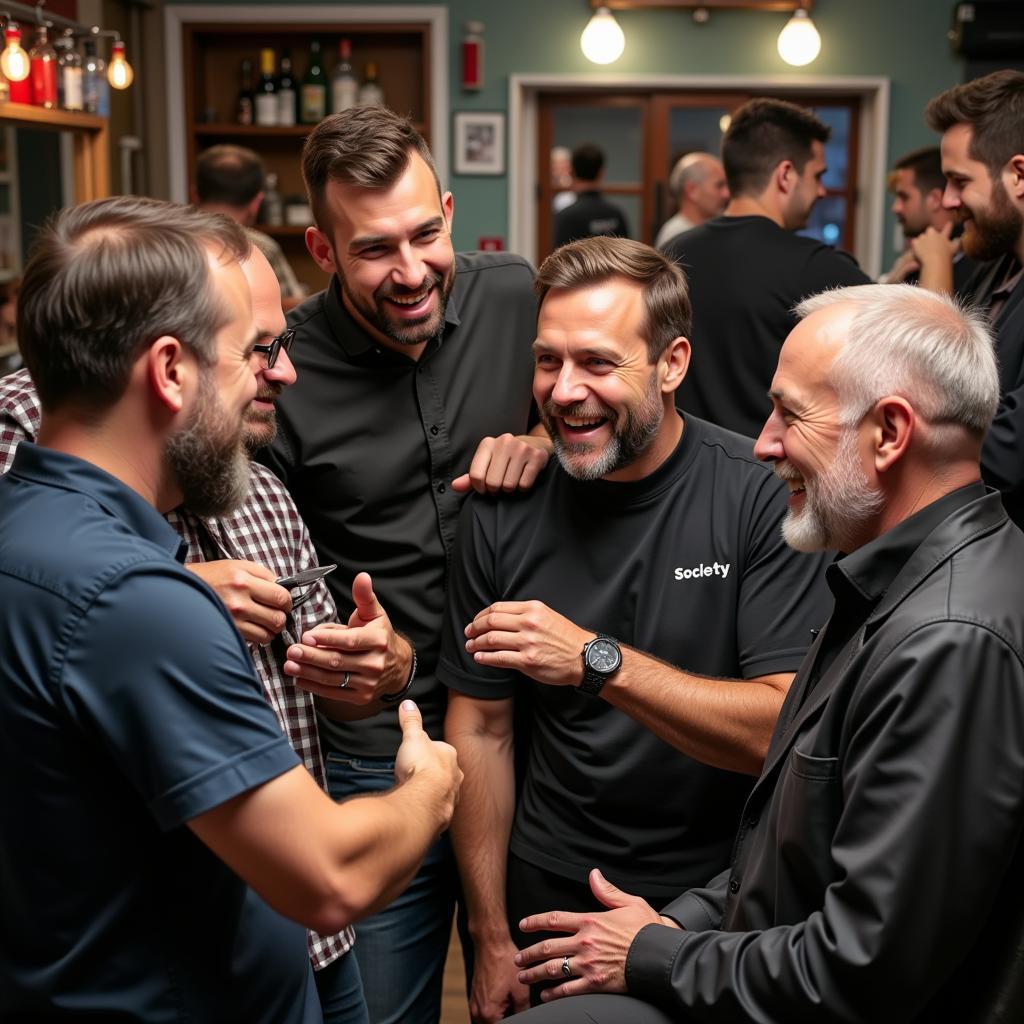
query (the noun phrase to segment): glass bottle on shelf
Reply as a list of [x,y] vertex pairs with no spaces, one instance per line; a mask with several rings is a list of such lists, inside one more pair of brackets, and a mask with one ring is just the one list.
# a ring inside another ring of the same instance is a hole
[[278,125],[291,126],[296,123],[296,94],[292,68],[292,64],[288,51],[282,51],[280,66],[280,74],[278,80],[277,100],[278,104]]
[[[21,47],[22,37],[19,25],[15,22],[9,21],[4,32],[5,49],[3,63],[5,76],[8,70],[13,74],[23,74],[29,67],[27,52]],[[8,79],[9,98],[11,102],[31,104],[31,87],[28,75],[17,80]]]
[[327,82],[321,61],[321,47],[319,41],[311,41],[309,64],[301,85],[299,119],[302,124],[316,124],[326,116]]
[[97,56],[95,40],[89,38],[84,42],[83,75],[83,101],[86,112],[108,117],[110,112],[109,99],[109,83],[107,79],[105,62]]
[[351,41],[344,37],[339,44],[339,59],[332,76],[332,113],[338,113],[357,105],[358,99],[359,84],[351,63]]
[[57,105],[57,55],[53,46],[49,43],[46,26],[41,24],[37,29],[36,40],[29,52],[31,101],[34,105],[53,110]]
[[58,90],[61,106],[68,111],[80,111],[84,109],[83,79],[83,61],[74,46],[73,30],[68,29],[58,41],[61,50],[58,60]]
[[277,83],[275,79],[275,54],[272,48],[262,48],[260,54],[261,76],[255,93],[255,124],[262,126],[276,126],[279,122],[278,110]]
[[240,73],[240,89],[236,105],[235,121],[241,125],[250,125],[254,124],[255,100],[255,95],[253,87],[253,62],[248,59],[242,59]]
[[278,177],[276,173],[271,172],[266,175],[263,199],[260,212],[262,222],[269,226],[281,226],[284,222],[284,212],[282,196],[278,190]]
[[378,71],[376,62],[368,61],[365,68],[365,79],[359,90],[358,101],[360,106],[375,105],[384,105],[384,94],[377,81]]

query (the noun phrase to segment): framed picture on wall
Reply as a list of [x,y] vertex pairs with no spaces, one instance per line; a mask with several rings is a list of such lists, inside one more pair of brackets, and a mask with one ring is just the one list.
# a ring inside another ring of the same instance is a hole
[[454,116],[454,168],[456,174],[477,175],[501,175],[505,173],[505,114],[501,112],[457,112]]

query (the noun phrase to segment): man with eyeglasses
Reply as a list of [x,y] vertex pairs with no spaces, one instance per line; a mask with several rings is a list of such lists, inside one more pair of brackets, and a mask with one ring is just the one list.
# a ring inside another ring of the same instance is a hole
[[[187,544],[186,565],[219,594],[248,646],[268,700],[292,746],[319,785],[326,790],[326,772],[318,736],[313,694],[303,684],[331,699],[363,705],[377,698],[381,680],[342,671],[335,672],[329,689],[321,682],[331,671],[322,667],[319,684],[297,680],[304,662],[288,659],[289,652],[311,652],[325,625],[338,623],[334,602],[322,579],[330,569],[319,566],[304,523],[284,487],[270,471],[253,461],[247,498],[236,511],[220,516],[200,516],[181,505],[164,516]],[[264,358],[257,375],[257,392],[245,415],[244,443],[250,454],[269,443],[276,433],[275,400],[297,377],[288,355],[295,333],[286,329],[278,282],[266,257],[249,234],[253,247],[240,265],[252,293],[253,313],[259,340],[252,349]],[[353,958],[345,955],[353,946],[353,932],[348,928],[332,936],[308,932],[308,947],[327,1023],[365,1021],[360,980]],[[8,472],[20,441],[36,439],[40,421],[40,400],[26,368],[0,380],[0,473]],[[387,618],[374,595],[370,578],[362,573],[353,587],[354,614],[348,625],[362,628],[365,642],[383,649],[390,635]],[[216,467],[196,466],[201,474]]]

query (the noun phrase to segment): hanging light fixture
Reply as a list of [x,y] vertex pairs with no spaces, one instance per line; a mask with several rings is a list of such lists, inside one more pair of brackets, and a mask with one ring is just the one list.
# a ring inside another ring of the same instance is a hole
[[605,65],[616,61],[624,51],[625,44],[624,33],[607,6],[600,6],[596,11],[581,34],[580,44],[583,54],[593,63]]
[[8,81],[19,82],[28,78],[30,71],[30,62],[27,54],[21,45],[21,31],[19,25],[13,21],[8,21],[4,34],[5,46],[0,56],[0,69]]
[[815,60],[821,50],[821,37],[806,9],[796,9],[790,19],[779,34],[777,46],[780,57],[789,64],[795,66],[804,66]]
[[121,90],[128,88],[132,83],[135,73],[125,57],[125,43],[119,39],[114,40],[111,50],[111,57],[108,65],[107,76],[109,84],[113,88]]

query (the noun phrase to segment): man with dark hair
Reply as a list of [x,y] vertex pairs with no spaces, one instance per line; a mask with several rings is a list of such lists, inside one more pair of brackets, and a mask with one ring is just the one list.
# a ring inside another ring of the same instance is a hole
[[824,144],[831,130],[808,110],[778,99],[754,99],[739,107],[722,142],[722,157],[732,199],[723,214],[670,242],[664,251],[687,271],[694,311],[693,364],[680,391],[680,405],[689,412],[749,437],[756,436],[764,419],[768,385],[783,341],[795,323],[793,308],[805,296],[825,288],[869,282],[850,256],[796,232],[806,226],[814,204],[825,192],[821,181],[826,171]]
[[[591,238],[557,249],[540,268],[534,395],[558,457],[528,495],[487,498],[475,494],[464,510],[452,574],[439,674],[451,690],[445,731],[468,774],[453,832],[475,943],[473,1019],[491,1022],[526,1002],[511,957],[531,940],[517,929],[519,919],[553,905],[581,912],[599,907],[585,880],[593,864],[657,905],[725,867],[739,810],[761,765],[782,699],[819,623],[823,561],[785,548],[779,528],[786,506],[785,488],[752,455],[750,442],[675,409],[674,396],[689,362],[690,310],[683,273],[657,250],[627,239]],[[533,694],[531,740],[519,804],[513,808],[513,696],[525,687]]]
[[249,653],[212,589],[181,566],[182,540],[158,515],[184,503],[198,516],[221,517],[243,500],[249,485],[245,436],[267,428],[256,401],[263,355],[241,260],[250,254],[245,232],[227,219],[153,200],[120,196],[64,211],[41,231],[25,272],[18,328],[42,408],[38,444],[22,443],[0,485],[0,592],[6,612],[0,627],[0,722],[3,792],[0,801],[0,900],[5,908],[0,936],[0,1018],[16,1020],[94,1015],[103,1019],[304,1022],[321,1021],[303,933],[286,916],[332,935],[399,892],[450,815],[461,777],[451,749],[426,739],[414,704],[402,707],[405,732],[396,789],[377,799],[340,809],[320,790],[287,742],[255,678]]
[[662,247],[679,234],[693,228],[722,213],[728,203],[729,191],[722,165],[719,159],[711,154],[697,151],[685,154],[676,163],[670,175],[669,188],[678,206],[677,212],[662,225],[655,239],[655,247]]
[[591,883],[606,912],[537,914],[523,923],[531,934],[555,929],[561,936],[520,953],[524,981],[558,978],[551,1004],[515,1018],[525,1024],[667,1024],[682,1021],[840,1021],[861,1024],[1018,1020],[1024,801],[1024,540],[979,474],[979,449],[998,400],[998,378],[991,337],[981,316],[965,313],[947,296],[904,285],[876,285],[830,291],[800,305],[801,321],[784,344],[771,389],[773,409],[755,448],[792,491],[785,535],[793,547],[844,552],[826,571],[835,608],[788,692],[761,775],[745,805],[727,870],[658,910],[592,872]]
[[286,309],[292,308],[306,296],[306,290],[298,281],[279,244],[268,235],[254,228],[264,197],[266,177],[263,161],[252,149],[231,144],[220,144],[201,152],[196,165],[196,183],[192,193],[192,202],[204,211],[224,214],[246,227],[254,241],[270,262],[280,283],[282,299]]
[[[322,562],[340,566],[327,580],[342,614],[353,608],[349,590],[358,572],[367,569],[390,617],[385,647],[369,651],[355,632],[302,658],[308,679],[324,667],[326,693],[339,669],[376,681],[384,702],[394,702],[413,689],[429,729],[442,727],[446,692],[434,677],[445,590],[459,510],[466,490],[528,487],[548,458],[548,438],[529,435],[533,323],[532,272],[527,262],[512,254],[454,254],[451,239],[453,196],[441,190],[429,149],[408,120],[377,106],[354,108],[326,119],[311,132],[303,151],[303,172],[317,225],[307,230],[307,246],[320,267],[331,276],[330,286],[288,315],[300,383],[279,399],[280,434],[262,457],[288,487],[308,526]],[[395,905],[360,926],[356,949],[373,1023],[427,1024],[439,1017],[443,972],[457,884],[449,841],[444,836],[428,856],[423,871]],[[383,787],[392,769],[395,732],[390,716],[354,721],[380,709],[380,699],[362,708],[326,705],[319,719],[332,795],[339,798]]]
[[576,195],[576,201],[555,213],[553,243],[556,248],[576,239],[594,236],[629,236],[629,229],[627,221],[620,207],[606,199],[600,191],[605,159],[603,151],[593,144],[582,144],[572,151],[571,162],[573,181],[572,188]]
[[981,466],[986,481],[1001,491],[1006,509],[1018,526],[1024,526],[1024,276],[1021,267],[1024,256],[1024,215],[1020,203],[1024,173],[1024,73],[1006,69],[953,88],[932,99],[925,110],[930,128],[941,133],[942,165],[947,181],[943,204],[954,212],[963,227],[962,248],[969,257],[994,263],[981,269],[968,285],[973,302],[988,313],[995,335],[1000,378],[1000,405],[982,449]]
[[958,239],[961,231],[954,214],[942,205],[945,184],[939,146],[916,149],[897,160],[889,177],[889,189],[894,197],[892,212],[900,224],[908,246],[881,280],[885,283],[907,283],[966,297],[965,289],[968,281],[977,272],[978,264],[963,253]]

